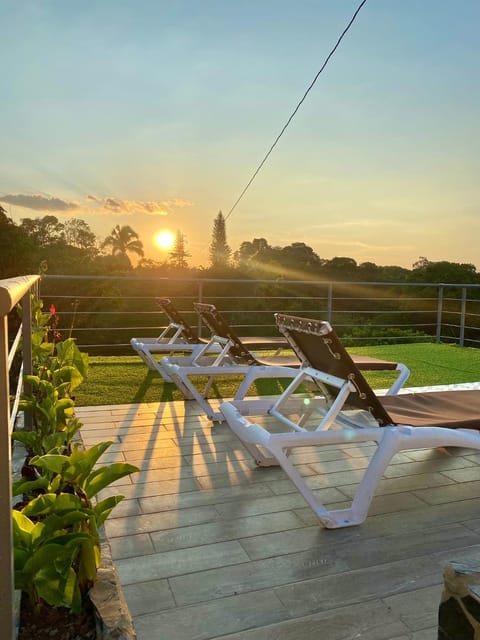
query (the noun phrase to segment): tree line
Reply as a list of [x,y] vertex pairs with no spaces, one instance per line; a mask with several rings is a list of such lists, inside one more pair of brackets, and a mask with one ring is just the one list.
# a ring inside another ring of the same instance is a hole
[[[61,221],[54,215],[33,218],[23,218],[18,225],[7,214],[4,208],[0,205],[0,279],[27,273],[42,273],[72,275],[127,275],[194,278],[236,278],[286,280],[317,280],[379,282],[437,282],[469,284],[480,284],[480,276],[474,264],[445,261],[432,261],[422,256],[409,269],[394,265],[378,265],[371,261],[358,263],[351,257],[339,256],[329,259],[322,258],[307,244],[298,240],[286,246],[273,246],[263,237],[243,241],[235,252],[228,245],[225,220],[221,210],[214,219],[207,266],[189,267],[186,237],[178,230],[172,250],[162,262],[144,258],[143,242],[132,227],[116,225],[102,242],[83,219],[71,218]],[[131,256],[137,256],[137,265],[132,265]]]

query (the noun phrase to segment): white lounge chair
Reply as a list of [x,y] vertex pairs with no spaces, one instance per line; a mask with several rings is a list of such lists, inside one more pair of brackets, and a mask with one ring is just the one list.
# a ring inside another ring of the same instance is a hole
[[[195,303],[194,307],[211,332],[210,342],[201,350],[192,355],[162,358],[161,365],[167,375],[177,386],[187,399],[195,399],[204,410],[207,416],[214,421],[223,421],[223,414],[213,408],[208,398],[208,393],[214,380],[226,376],[242,376],[235,395],[235,400],[243,399],[254,381],[260,378],[294,378],[302,364],[302,358],[297,355],[284,356],[280,355],[265,356],[252,352],[244,342],[228,324],[213,304]],[[398,371],[399,375],[388,393],[395,393],[402,385],[409,374],[408,368],[401,364],[360,356],[360,366],[370,370],[385,369]],[[221,352],[215,357],[206,355],[215,345],[221,348]],[[198,380],[198,376],[207,376],[207,383],[201,388]],[[275,339],[271,344],[276,347],[282,343]]]
[[[454,391],[402,394],[377,397],[328,323],[285,315],[276,314],[277,326],[304,362],[304,366],[283,394],[274,401],[264,402],[228,402],[221,405],[221,410],[230,427],[252,455],[259,466],[280,465],[326,528],[335,528],[356,525],[365,520],[375,489],[391,459],[398,452],[411,449],[454,446],[480,449],[480,391]],[[359,484],[351,506],[344,509],[328,509],[316,496],[293,464],[290,454],[295,448],[325,445],[339,445],[374,442],[377,447]],[[312,389],[308,398],[296,392],[306,385]]]
[[[166,356],[182,353],[189,354],[192,359],[200,355],[205,355],[205,345],[209,346],[208,353],[219,353],[222,349],[215,342],[209,345],[209,340],[198,336],[195,331],[169,298],[157,298],[156,303],[167,317],[169,324],[158,337],[140,338],[131,338],[130,344],[139,357],[143,360],[149,369],[158,373],[167,381],[172,381],[155,356],[161,355]],[[289,345],[283,336],[272,337],[252,336],[240,338],[249,348],[261,350],[270,349],[280,349]]]
[[133,338],[129,341],[132,347],[137,354],[144,362],[149,369],[158,373],[167,381],[171,381],[155,356],[158,355],[170,355],[181,352],[194,355],[202,349],[205,344],[198,340],[197,335],[185,319],[181,315],[173,304],[169,298],[157,298],[156,302],[160,308],[166,315],[169,321],[168,326],[155,338]]

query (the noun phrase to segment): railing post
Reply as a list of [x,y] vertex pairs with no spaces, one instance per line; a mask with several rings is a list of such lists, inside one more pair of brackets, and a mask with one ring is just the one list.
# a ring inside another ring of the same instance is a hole
[[0,318],[0,433],[0,565],[1,570],[0,589],[0,618],[2,629],[2,636],[7,639],[14,638],[15,634],[13,597],[14,589],[13,558],[12,550],[13,546],[12,523],[11,515],[12,509],[11,452],[10,425],[9,390],[8,351],[8,317],[5,315]]
[[327,303],[327,321],[332,324],[333,310],[333,285],[331,282],[328,286]]
[[440,286],[438,290],[437,305],[437,309],[436,332],[436,343],[441,343],[441,326],[442,322],[443,300],[443,292],[444,288]]
[[[202,320],[201,316],[197,313],[197,334],[200,339],[202,336]],[[198,282],[198,302],[201,303],[203,302],[203,281]]]
[[[32,375],[32,347],[31,324],[31,295],[29,291],[21,300],[22,310],[22,339],[23,375]],[[30,413],[24,413],[24,426],[26,430],[32,430],[32,417]],[[24,390],[27,395],[30,391],[30,385],[24,385]]]
[[465,330],[466,312],[467,289],[464,286],[462,289],[461,306],[460,327],[459,346],[464,347]]

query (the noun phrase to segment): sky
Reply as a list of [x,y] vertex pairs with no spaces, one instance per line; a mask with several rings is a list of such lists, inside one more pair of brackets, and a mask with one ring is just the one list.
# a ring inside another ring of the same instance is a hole
[[[15,221],[52,214],[60,219],[83,218],[101,239],[116,225],[130,225],[141,237],[147,258],[163,261],[168,254],[154,245],[154,234],[163,229],[183,232],[192,265],[207,265],[214,218],[220,210],[227,215],[358,7],[358,0],[86,0],[0,0],[0,75],[2,82],[0,129],[0,203]],[[274,247],[303,241],[325,259],[346,255],[362,262],[410,267],[420,257],[480,265],[480,81],[479,0],[368,0],[256,179],[227,220],[227,240],[234,252],[242,242],[264,237]]]

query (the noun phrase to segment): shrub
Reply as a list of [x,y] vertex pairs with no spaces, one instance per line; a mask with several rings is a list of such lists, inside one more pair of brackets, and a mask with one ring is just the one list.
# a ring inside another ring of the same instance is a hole
[[378,327],[370,325],[364,325],[350,328],[342,337],[343,344],[348,347],[362,345],[379,345],[423,342],[434,342],[433,337],[423,332],[411,329],[403,329],[395,327]]
[[74,399],[71,394],[87,376],[88,357],[80,352],[72,337],[62,341],[56,329],[57,321],[55,309],[51,307],[50,314],[43,313],[41,302],[35,301],[33,307],[32,356],[34,373],[23,378],[29,389],[22,397],[19,407],[32,416],[32,431],[13,432],[12,438],[23,443],[27,449],[27,461],[22,470],[22,477],[13,485],[13,496],[23,496],[23,500],[13,512],[13,530],[15,587],[26,593],[33,607],[42,603],[70,608],[74,612],[80,611],[84,597],[94,582],[100,561],[99,529],[112,510],[124,497],[119,495],[96,501],[97,494],[107,486],[128,474],[138,471],[136,467],[123,462],[97,467],[98,460],[112,442],[100,443],[85,451],[72,441],[82,425],[74,415]]

